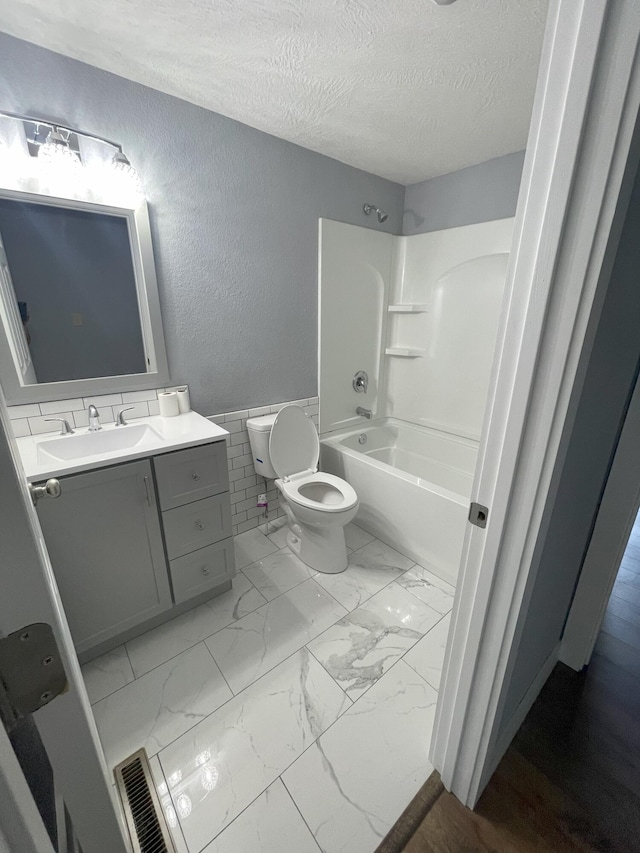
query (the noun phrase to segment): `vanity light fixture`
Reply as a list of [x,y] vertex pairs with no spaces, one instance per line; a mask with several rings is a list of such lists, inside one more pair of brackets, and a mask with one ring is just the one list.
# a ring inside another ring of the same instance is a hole
[[39,160],[47,163],[47,165],[58,168],[74,170],[79,169],[81,162],[78,154],[70,148],[68,140],[64,138],[62,132],[57,128],[52,128],[47,135],[44,143],[40,144],[37,152]]
[[130,163],[128,159],[121,149],[114,154],[111,164],[114,170],[118,176],[128,182],[137,193],[142,194],[142,189],[141,180],[138,172]]
[[[87,176],[96,160],[102,160],[102,166],[106,167],[106,184],[115,176],[118,187],[131,194],[142,194],[142,186],[139,174],[131,164],[119,144],[100,137],[42,119],[8,113],[0,112],[0,119],[13,122],[20,126],[21,136],[25,140],[28,153],[61,175],[80,177],[86,164],[83,160],[81,145],[82,140],[96,144],[91,153],[92,164],[87,168]],[[0,138],[0,154],[3,148]],[[0,137],[3,127],[0,123]]]

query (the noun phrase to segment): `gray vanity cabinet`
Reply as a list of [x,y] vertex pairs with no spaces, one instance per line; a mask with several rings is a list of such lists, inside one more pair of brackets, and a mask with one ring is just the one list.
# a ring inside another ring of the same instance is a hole
[[155,457],[154,462],[171,581],[175,603],[179,604],[215,588],[232,579],[235,569],[226,446],[225,442],[216,442]]
[[172,603],[150,460],[142,460],[61,478],[62,493],[59,499],[39,502],[37,510],[76,648],[81,653],[169,609]]

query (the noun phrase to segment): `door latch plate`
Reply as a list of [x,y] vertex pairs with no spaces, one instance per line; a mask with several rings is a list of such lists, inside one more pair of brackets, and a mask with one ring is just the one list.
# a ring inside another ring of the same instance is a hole
[[8,731],[12,730],[20,719],[44,706],[68,689],[67,679],[51,626],[44,623],[34,623],[0,639],[0,716]]
[[489,511],[487,507],[475,502],[471,502],[468,519],[471,523],[478,527],[483,529],[486,528]]

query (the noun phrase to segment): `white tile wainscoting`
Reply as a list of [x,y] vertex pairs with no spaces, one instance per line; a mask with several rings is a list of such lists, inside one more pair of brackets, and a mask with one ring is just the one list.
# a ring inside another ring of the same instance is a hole
[[[289,403],[294,403],[302,407],[318,429],[318,397],[307,398],[210,416],[210,420],[218,424],[230,433],[227,439],[228,448],[229,472],[233,530],[234,535],[246,532],[265,522],[264,511],[257,507],[257,496],[265,491],[265,480],[256,474],[253,462],[246,423],[249,418],[275,413]],[[266,492],[269,504],[269,519],[273,520],[282,516],[282,512],[279,508],[278,494],[274,484],[270,482]]]
[[158,793],[180,853],[371,853],[432,770],[428,755],[454,589],[352,523],[346,529],[350,563],[345,573],[333,576],[316,574],[282,546],[282,519],[240,534],[235,540],[238,573],[229,592],[145,634],[82,668],[110,767],[143,744],[147,748]]
[[[298,403],[309,415],[318,429],[318,396],[207,416],[211,420],[220,425],[230,433],[227,439],[233,531],[234,535],[250,530],[265,522],[264,510],[257,507],[257,496],[265,491],[265,481],[256,475],[251,454],[246,422],[248,418],[276,412],[289,402]],[[112,423],[121,407],[135,405],[135,409],[126,414],[127,421],[159,414],[158,393],[167,390],[176,390],[175,386],[156,390],[128,392],[14,406],[8,408],[15,437],[57,432],[60,428],[58,423],[46,421],[50,417],[65,418],[73,428],[88,427],[87,407],[92,403],[99,409],[101,423]],[[267,490],[269,505],[269,520],[282,516],[275,487],[272,482]]]

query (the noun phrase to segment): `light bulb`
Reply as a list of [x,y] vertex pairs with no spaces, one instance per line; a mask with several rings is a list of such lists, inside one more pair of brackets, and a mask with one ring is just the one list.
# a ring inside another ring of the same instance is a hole
[[128,190],[132,193],[142,195],[143,192],[140,177],[136,169],[132,166],[124,153],[119,150],[114,156],[112,162],[112,167],[115,173],[116,178],[123,188]]
[[38,153],[38,159],[50,166],[72,173],[77,173],[81,165],[80,161],[76,153],[71,150],[68,143],[59,131],[52,129],[47,137],[46,141],[40,146]]

